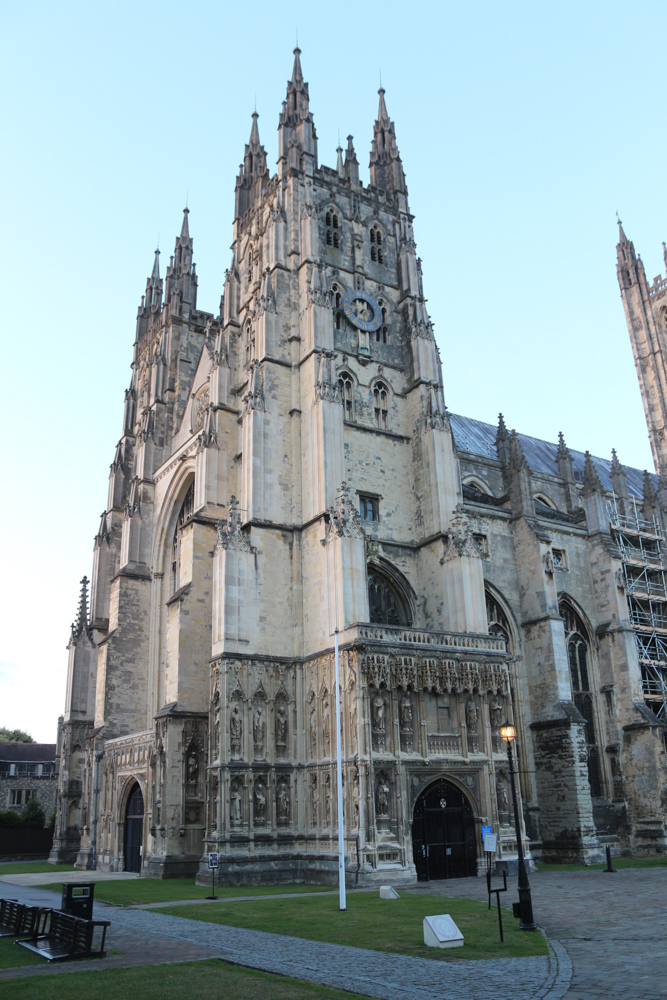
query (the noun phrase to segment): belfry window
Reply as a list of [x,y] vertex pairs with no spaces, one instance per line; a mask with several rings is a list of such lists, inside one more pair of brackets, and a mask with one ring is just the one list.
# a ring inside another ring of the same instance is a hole
[[331,286],[332,304],[334,315],[334,323],[335,329],[339,330],[342,329],[343,320],[342,303],[342,296],[340,288],[335,284]]
[[369,591],[369,610],[371,623],[391,625],[410,625],[407,603],[397,588],[382,574],[369,569],[368,583]]
[[373,225],[370,230],[371,258],[372,261],[384,264],[385,258],[385,254],[383,246],[384,241],[382,232],[378,225]]
[[382,324],[376,331],[376,342],[387,344],[388,327],[387,329],[387,310],[382,299],[379,299],[378,304],[382,310]]
[[387,429],[389,424],[388,413],[388,408],[389,392],[385,383],[380,381],[375,384],[373,392],[374,404],[374,416],[375,426],[383,429]]
[[354,420],[354,385],[352,377],[349,373],[343,372],[339,379],[339,386],[344,415],[344,420],[351,422]]
[[341,230],[340,219],[338,213],[331,209],[326,212],[325,220],[326,230],[326,244],[335,248],[340,248]]
[[599,797],[603,795],[600,759],[600,751],[596,733],[594,696],[591,690],[590,678],[589,651],[586,629],[580,617],[568,603],[562,602],[559,606],[559,611],[564,620],[568,659],[574,704],[585,720],[585,736],[587,747],[588,773],[592,796]]

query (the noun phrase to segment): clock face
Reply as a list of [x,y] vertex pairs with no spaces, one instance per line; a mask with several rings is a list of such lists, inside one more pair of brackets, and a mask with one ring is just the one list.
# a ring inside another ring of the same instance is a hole
[[354,290],[346,292],[343,298],[343,311],[348,320],[358,329],[368,332],[375,332],[382,325],[382,310],[375,299],[364,291]]

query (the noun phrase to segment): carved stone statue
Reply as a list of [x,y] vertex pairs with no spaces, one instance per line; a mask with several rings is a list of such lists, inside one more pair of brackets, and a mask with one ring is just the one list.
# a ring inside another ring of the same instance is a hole
[[319,801],[317,777],[314,774],[311,778],[310,791],[310,812],[311,826],[316,826],[318,818],[318,805]]
[[491,725],[493,730],[499,730],[503,722],[503,708],[497,698],[494,698],[490,706],[490,717]]
[[324,823],[325,827],[331,827],[331,784],[329,775],[326,776],[325,783],[325,810]]
[[188,754],[187,761],[187,782],[193,784],[197,782],[199,770],[199,764],[197,754],[195,750],[191,749]]
[[284,705],[280,704],[276,710],[275,730],[276,748],[283,756],[287,746],[287,728],[288,726],[286,710]]
[[507,825],[510,819],[509,802],[506,780],[501,776],[499,776],[496,783],[496,789],[498,812],[501,825]]
[[230,818],[232,826],[241,826],[241,793],[238,784],[234,783],[231,788],[230,793]]
[[380,732],[384,733],[385,729],[385,707],[383,698],[379,695],[376,695],[373,700],[372,706],[373,718],[373,728],[376,732]]
[[263,783],[260,781],[255,785],[254,794],[254,821],[257,825],[265,823],[265,818],[266,796]]
[[400,717],[401,729],[408,731],[412,731],[413,725],[413,711],[411,699],[407,694],[402,699],[400,705]]
[[309,720],[310,739],[311,757],[317,757],[317,722],[315,705],[311,705]]
[[253,730],[254,752],[256,757],[264,757],[266,724],[261,704],[256,707],[253,717]]
[[235,704],[230,717],[230,740],[232,756],[240,757],[241,751],[242,736],[243,730],[243,721],[240,713],[238,704]]
[[285,781],[281,780],[278,786],[276,800],[276,812],[278,822],[288,822],[290,811],[290,800],[288,787]]
[[323,728],[324,750],[326,754],[330,749],[330,724],[329,703],[328,698],[325,698],[323,704]]
[[478,712],[474,697],[470,697],[466,705],[466,722],[467,726],[470,731],[475,731],[478,719]]
[[354,819],[353,817],[354,826],[357,830],[359,827],[359,786],[358,781],[355,781],[353,785],[353,803]]
[[376,795],[376,809],[378,817],[387,817],[389,814],[389,787],[385,781],[384,777],[380,777],[377,788]]

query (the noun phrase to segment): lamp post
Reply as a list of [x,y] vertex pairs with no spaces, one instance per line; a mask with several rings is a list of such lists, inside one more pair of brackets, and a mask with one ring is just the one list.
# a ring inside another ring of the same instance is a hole
[[512,750],[512,743],[516,738],[516,728],[507,722],[500,729],[500,737],[507,743],[507,747],[513,806],[518,858],[518,885],[520,916],[520,930],[536,930],[536,925],[533,918],[531,891],[525,864],[517,801]]

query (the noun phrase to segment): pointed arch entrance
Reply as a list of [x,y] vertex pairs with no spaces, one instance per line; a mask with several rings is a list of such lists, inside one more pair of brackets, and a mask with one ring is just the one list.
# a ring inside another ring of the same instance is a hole
[[477,849],[473,808],[468,798],[460,788],[443,777],[431,783],[419,796],[414,807],[412,831],[414,861],[419,881],[477,876]]
[[136,783],[130,793],[126,811],[124,841],[125,870],[139,873],[141,868],[144,814],[144,801],[140,786]]

